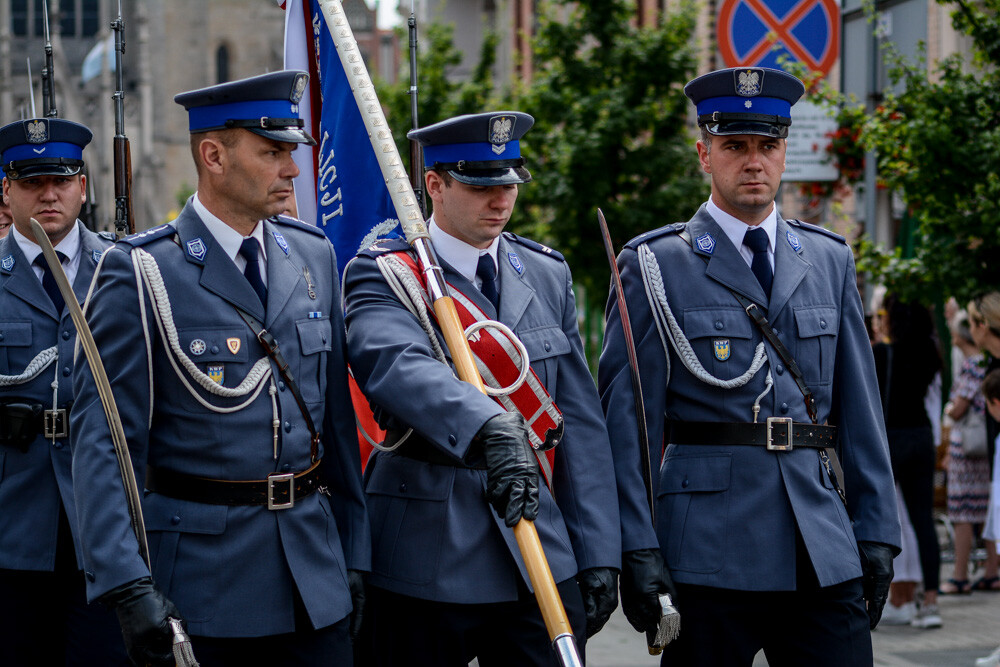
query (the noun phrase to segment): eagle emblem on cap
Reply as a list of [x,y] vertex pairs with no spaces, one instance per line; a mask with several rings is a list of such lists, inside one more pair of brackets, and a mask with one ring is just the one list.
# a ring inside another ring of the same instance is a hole
[[296,75],[290,97],[290,101],[294,104],[297,104],[303,97],[308,81],[308,76],[303,73]]
[[26,123],[25,127],[28,141],[31,143],[38,144],[46,142],[48,138],[47,126],[46,121],[39,119]]
[[737,73],[737,80],[736,91],[739,95],[747,97],[759,95],[761,91],[762,77],[763,73],[761,71],[748,69]]
[[511,140],[515,118],[511,116],[498,116],[490,119],[489,128],[489,141],[492,145],[492,149],[495,154],[502,154],[506,148],[505,144]]

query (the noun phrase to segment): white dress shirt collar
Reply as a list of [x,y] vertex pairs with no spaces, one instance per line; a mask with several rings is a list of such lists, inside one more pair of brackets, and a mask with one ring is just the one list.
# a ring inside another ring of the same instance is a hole
[[[238,253],[245,237],[208,210],[200,200],[196,192],[191,202],[193,207],[219,245],[234,262],[241,271],[245,268],[245,260]],[[263,263],[267,259],[264,240],[263,224],[259,221],[249,236],[257,240]],[[266,283],[266,273],[262,277]]]
[[[67,234],[54,248],[64,254],[67,258],[62,263],[70,285],[74,283],[79,268],[81,249],[81,239],[78,221],[75,221]],[[34,265],[35,258],[42,253],[42,249],[35,241],[24,236],[17,230],[16,226],[12,225],[10,231],[39,280],[43,278],[43,268]]]
[[[750,267],[754,253],[742,243],[747,230],[753,227],[720,209],[710,196],[707,206],[707,211],[721,228]],[[772,204],[772,210],[764,220],[756,226],[761,228],[767,233],[769,245],[768,254],[773,270],[777,217],[777,207]]]
[[476,272],[480,255],[489,254],[493,259],[498,271],[497,257],[499,242],[499,237],[495,238],[489,247],[485,249],[479,249],[460,240],[444,231],[436,224],[432,215],[428,223],[429,233],[436,252],[440,259],[446,262],[478,288],[482,286],[476,277]]

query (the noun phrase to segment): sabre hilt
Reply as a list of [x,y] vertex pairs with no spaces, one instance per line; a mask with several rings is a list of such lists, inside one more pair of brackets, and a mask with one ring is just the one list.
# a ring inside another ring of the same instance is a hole
[[680,614],[673,605],[670,594],[659,594],[658,599],[661,609],[661,616],[656,630],[648,630],[646,634],[648,651],[650,655],[658,655],[662,653],[666,645],[678,637],[680,629]]
[[181,621],[173,617],[169,617],[168,622],[173,633],[172,650],[177,667],[199,667],[199,664],[195,658],[190,638],[184,630]]

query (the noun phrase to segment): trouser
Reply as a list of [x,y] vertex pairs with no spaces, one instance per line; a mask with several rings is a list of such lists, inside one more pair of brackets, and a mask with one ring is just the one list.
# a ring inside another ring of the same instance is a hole
[[114,612],[97,603],[86,604],[84,575],[77,567],[73,543],[65,515],[61,509],[54,571],[29,571],[0,569],[0,662],[6,667],[23,667],[43,665],[74,667],[108,667],[132,665],[126,656],[119,623]]
[[891,428],[887,430],[891,463],[893,475],[901,490],[904,502],[917,540],[924,586],[925,590],[937,590],[940,576],[940,548],[933,518],[933,504],[934,496],[933,481],[936,457],[930,426],[914,428]]
[[[429,601],[398,594],[372,586],[367,587],[367,602],[363,628],[363,667],[465,667],[475,657],[481,667],[558,667],[536,598],[521,584],[517,601],[485,604],[460,604]],[[586,622],[581,593],[574,579],[560,582],[557,587],[573,631],[580,654],[583,659]]]

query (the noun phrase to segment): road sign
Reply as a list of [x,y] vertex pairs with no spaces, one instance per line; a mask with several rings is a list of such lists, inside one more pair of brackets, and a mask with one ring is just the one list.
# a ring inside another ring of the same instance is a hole
[[837,0],[722,0],[717,25],[717,43],[724,62],[729,67],[762,66],[782,69],[777,60],[783,55],[802,63],[811,70],[827,75],[839,56],[840,34],[840,15]]
[[789,133],[786,150],[786,168],[782,181],[836,181],[839,175],[837,168],[830,160],[826,147],[830,142],[828,134],[837,130],[837,123],[828,108],[806,101],[800,101],[791,108],[792,124]]

